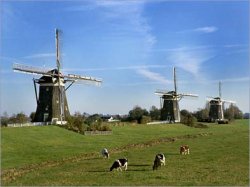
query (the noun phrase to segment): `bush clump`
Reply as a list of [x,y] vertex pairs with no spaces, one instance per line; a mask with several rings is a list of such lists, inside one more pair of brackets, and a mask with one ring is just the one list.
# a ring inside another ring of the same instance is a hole
[[191,113],[186,110],[183,110],[179,113],[181,113],[181,123],[183,123],[185,125],[189,126],[194,127],[197,121],[197,120]]
[[143,115],[140,119],[140,121],[139,119],[140,124],[145,124],[151,122],[151,117],[149,116],[145,116]]
[[88,117],[84,117],[83,115],[76,113],[75,115],[71,116],[70,115],[67,119],[66,118],[67,122],[66,126],[64,126],[66,129],[83,134],[84,134],[84,131],[111,131],[111,128],[108,124],[104,124],[102,119],[101,119],[99,115],[93,115]]
[[185,125],[193,127],[193,125],[194,127],[197,121],[197,119],[193,116],[190,114],[185,115],[187,116],[182,116],[181,119],[181,123],[185,124]]
[[84,123],[84,119],[82,117],[78,116],[71,116],[67,118],[67,123],[65,127],[69,130],[71,130],[75,132],[81,133],[85,133],[84,132],[87,128],[87,127]]

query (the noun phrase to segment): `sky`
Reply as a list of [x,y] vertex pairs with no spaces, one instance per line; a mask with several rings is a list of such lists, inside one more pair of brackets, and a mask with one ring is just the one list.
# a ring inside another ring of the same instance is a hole
[[34,88],[32,79],[40,76],[13,72],[12,65],[18,63],[41,68],[52,69],[56,67],[55,46],[55,28],[61,29],[60,46],[62,69],[64,74],[76,74],[100,78],[104,81],[100,87],[83,83],[71,86],[66,92],[70,113],[81,112],[107,114],[126,114],[137,105],[148,110],[153,106],[160,107],[160,96],[153,94],[157,89],[161,89],[170,91],[174,89],[173,80],[173,67],[176,67],[178,93],[186,93],[199,94],[198,98],[184,98],[179,102],[181,110],[195,111],[205,107],[207,96],[215,97],[219,95],[218,81],[222,81],[222,99],[236,101],[236,105],[245,113],[249,111],[249,1],[245,0],[220,0],[173,1],[169,0],[109,0],[27,1],[1,0],[0,5],[0,53],[1,113],[6,112],[10,114],[22,112],[28,115],[36,110],[36,102]]

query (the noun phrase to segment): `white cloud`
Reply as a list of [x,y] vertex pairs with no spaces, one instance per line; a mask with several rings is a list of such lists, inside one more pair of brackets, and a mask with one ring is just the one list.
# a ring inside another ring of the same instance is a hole
[[41,58],[54,57],[57,55],[54,53],[38,53],[40,54],[35,54],[23,57],[22,58],[26,59]]
[[121,31],[126,32],[126,28],[130,28],[130,31],[137,33],[141,37],[142,37],[147,46],[147,49],[149,49],[149,51],[156,41],[156,40],[155,36],[151,33],[151,28],[146,19],[143,15],[142,15],[145,2],[145,1],[116,1],[111,0],[109,1],[96,1],[96,5],[100,7],[105,7],[105,12],[104,14],[107,20],[121,20],[124,26],[126,27],[121,27],[121,24],[118,25],[119,28],[121,28]]
[[156,38],[151,32],[151,27],[148,23],[147,19],[143,15],[143,11],[146,1],[140,0],[142,1],[132,0],[125,1],[121,0],[94,0],[92,1],[85,1],[83,5],[79,6],[71,7],[67,8],[68,11],[80,11],[93,10],[95,9],[99,11],[100,15],[102,15],[101,19],[105,20],[108,23],[112,24],[112,29],[114,33],[111,33],[115,36],[119,35],[123,36],[124,35],[136,37],[136,39],[140,39],[144,42],[145,52],[151,51],[153,45],[157,42]]
[[200,27],[192,30],[196,32],[206,33],[210,33],[214,32],[218,30],[218,28],[213,26],[208,26],[204,27]]
[[24,63],[18,59],[13,57],[1,56],[0,57],[0,61],[1,59],[3,63],[4,61],[14,63],[12,62],[19,63]]
[[96,68],[89,68],[83,69],[75,68],[65,69],[65,71],[84,71],[82,72],[89,71],[105,71],[122,70],[136,70],[150,68],[161,68],[170,67],[167,65],[138,65],[136,66],[128,66],[112,67]]
[[184,47],[184,48],[174,51],[168,53],[167,60],[172,63],[173,63],[174,66],[181,68],[188,72],[192,74],[196,77],[203,77],[198,75],[200,75],[200,73],[201,65],[205,62],[214,57],[206,48],[202,49],[193,50],[189,50],[189,48]]
[[151,80],[156,81],[160,83],[167,84],[171,83],[172,82],[166,79],[166,78],[159,74],[151,71],[145,68],[141,68],[143,69],[138,69],[137,72],[138,73]]
[[224,81],[224,83],[228,82],[226,83],[240,82],[249,82],[250,80],[250,78],[248,77],[240,77],[236,78],[231,78],[219,80],[214,80],[211,82],[216,82],[216,83],[220,81],[223,83]]
[[213,26],[206,26],[204,27],[200,27],[192,29],[184,30],[177,32],[178,33],[190,33],[194,32],[201,33],[206,33],[204,34],[216,32],[218,29],[217,27]]

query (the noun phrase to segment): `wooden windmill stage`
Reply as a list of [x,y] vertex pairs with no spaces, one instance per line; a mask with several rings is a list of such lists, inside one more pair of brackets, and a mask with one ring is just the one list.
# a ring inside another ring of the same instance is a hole
[[223,109],[224,103],[232,103],[232,104],[236,103],[235,101],[231,101],[222,99],[221,94],[221,82],[219,82],[219,97],[208,97],[209,103],[209,120],[213,122],[217,122],[222,124],[223,123],[228,123],[228,120],[224,118],[224,113]]
[[[178,122],[180,122],[180,118],[179,101],[184,97],[198,97],[198,95],[193,94],[189,94],[177,93],[176,73],[176,71],[175,66],[173,69],[174,83],[174,91],[157,90],[155,93],[155,94],[160,95],[161,107],[161,120],[163,120],[163,122],[173,123]],[[163,102],[163,107],[162,105]]]
[[[66,124],[66,119],[70,114],[67,100],[66,96],[66,92],[71,85],[76,82],[78,83],[85,82],[93,83],[98,85],[103,81],[93,77],[84,76],[73,74],[64,75],[61,71],[60,57],[59,46],[59,31],[57,28],[55,32],[56,36],[56,68],[51,70],[46,70],[41,68],[23,65],[21,64],[13,64],[13,70],[16,72],[26,73],[38,75],[43,76],[38,79],[33,79],[37,104],[36,112],[34,117],[33,122],[47,122],[61,124]],[[38,97],[36,84],[40,85],[39,86],[39,95]],[[68,86],[65,88],[66,84]]]

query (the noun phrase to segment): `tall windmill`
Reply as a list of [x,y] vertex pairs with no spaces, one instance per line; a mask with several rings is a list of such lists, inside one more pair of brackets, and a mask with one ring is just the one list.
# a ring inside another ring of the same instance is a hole
[[228,121],[224,118],[224,114],[223,109],[224,103],[229,103],[233,104],[237,102],[233,101],[231,101],[222,99],[221,92],[221,83],[219,80],[219,97],[208,97],[209,103],[209,119],[214,122],[215,121],[217,121],[222,123],[226,122],[225,123]]
[[[176,71],[175,66],[173,69],[174,85],[174,91],[172,91],[158,90],[154,93],[160,96],[161,106],[161,120],[171,122],[180,122],[180,117],[179,102],[182,98],[187,96],[192,97],[198,97],[198,95],[193,94],[189,94],[177,93],[176,73]],[[163,102],[163,107],[162,105]]]
[[[35,116],[32,122],[55,122],[59,124],[64,124],[67,117],[70,115],[66,95],[66,90],[75,83],[93,83],[97,85],[101,84],[102,80],[92,77],[84,76],[73,74],[63,75],[61,71],[60,55],[59,44],[59,30],[57,29],[55,30],[56,52],[56,68],[51,70],[19,64],[13,64],[13,70],[16,72],[27,73],[29,74],[42,75],[42,77],[38,79],[33,79],[34,86],[37,105]],[[39,86],[39,97],[37,94],[37,88],[36,84],[40,85]],[[65,87],[67,83],[67,87]]]

